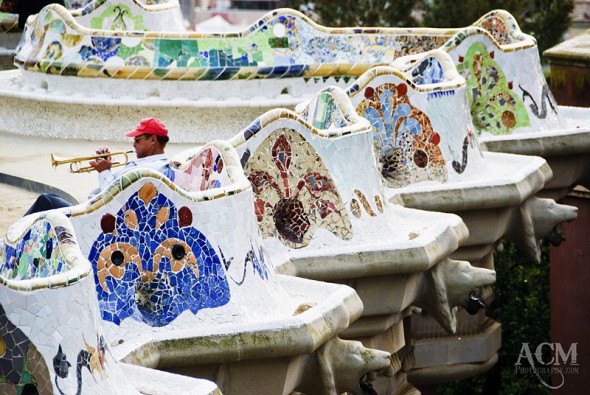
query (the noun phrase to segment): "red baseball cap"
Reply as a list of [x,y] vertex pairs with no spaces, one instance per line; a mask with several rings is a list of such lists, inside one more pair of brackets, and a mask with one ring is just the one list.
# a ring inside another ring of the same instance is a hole
[[156,118],[145,118],[147,119],[142,119],[136,129],[132,131],[126,133],[126,137],[134,137],[139,136],[145,134],[149,134],[157,136],[168,136],[168,131],[165,125],[161,121]]

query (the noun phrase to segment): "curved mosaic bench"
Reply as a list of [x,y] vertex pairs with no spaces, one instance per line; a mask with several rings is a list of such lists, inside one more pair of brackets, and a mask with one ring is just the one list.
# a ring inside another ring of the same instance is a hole
[[[542,69],[537,46],[518,48],[512,51],[504,46],[499,46],[490,40],[482,40],[478,43],[473,43],[463,55],[466,46],[448,51],[454,59],[464,59],[464,68],[461,72],[472,86],[483,86],[478,90],[472,87],[473,95],[479,96],[473,100],[472,111],[474,120],[482,119],[474,124],[481,135],[480,142],[490,151],[540,156],[546,159],[554,174],[553,179],[545,185],[541,195],[558,199],[564,196],[567,191],[578,183],[590,188],[590,180],[586,175],[590,162],[590,129],[587,125],[590,118],[590,110],[586,108],[577,108],[558,105],[549,88]],[[481,115],[484,111],[473,111],[478,103],[489,103],[486,109],[492,108],[491,114],[500,121],[501,127],[493,127],[494,123],[484,119]],[[484,75],[498,75],[498,87],[489,88],[480,83]],[[475,72],[474,64],[481,63],[481,73]],[[495,98],[506,97],[505,104]],[[511,111],[517,116],[510,116]]]
[[[353,289],[344,286],[276,275],[263,245],[253,211],[243,209],[254,205],[251,187],[244,175],[235,151],[225,142],[213,142],[179,162],[179,179],[189,172],[198,191],[188,192],[153,170],[139,169],[125,173],[97,197],[81,205],[55,210],[69,218],[82,254],[89,261],[93,271],[92,295],[97,299],[100,317],[115,360],[214,380],[225,393],[291,392],[305,388],[311,393],[360,392],[360,381],[366,374],[383,370],[390,365],[390,353],[366,348],[357,342],[340,339],[336,336],[361,314],[362,304]],[[15,234],[45,213],[26,216],[10,228],[9,233]],[[285,381],[287,372],[296,376],[306,372],[318,379],[312,384],[304,379]],[[253,377],[259,377],[258,384],[252,384]]]
[[[497,34],[470,27],[442,47],[449,53],[461,74],[467,80],[467,93],[474,125],[481,144],[491,151],[540,156],[546,159],[555,175],[544,187],[539,195],[558,199],[563,197],[571,187],[580,183],[588,188],[590,181],[585,173],[590,163],[590,131],[586,125],[590,117],[588,109],[563,106],[557,104],[548,86],[543,72],[535,39],[521,32],[517,24],[509,14],[501,10],[490,14],[500,16],[502,21],[493,23]],[[415,56],[393,62],[399,67],[406,68],[417,60]]]
[[[324,89],[313,99],[298,106],[297,110],[310,122],[328,127],[334,114],[339,114],[332,103],[345,101],[372,124],[373,148],[379,161],[381,175],[386,184],[384,194],[390,200],[409,207],[440,212],[450,212],[461,216],[469,230],[469,239],[451,256],[471,261],[475,266],[493,268],[491,252],[504,237],[516,242],[536,260],[540,255],[536,240],[546,236],[558,223],[575,218],[576,208],[556,204],[553,200],[534,197],[552,175],[547,165],[541,158],[481,152],[472,125],[465,94],[466,82],[458,73],[450,57],[445,51],[436,50],[414,58],[411,68],[401,71],[395,67],[381,66],[369,70],[345,91],[335,87]],[[500,325],[481,314],[471,318],[463,311],[457,324],[457,331],[464,341],[458,345],[454,337],[445,339],[445,332],[426,315],[412,315],[412,336],[415,340],[415,367],[424,375],[429,368],[440,371],[442,365],[465,365],[466,370],[474,369],[475,362],[479,367],[471,372],[489,369],[497,359],[496,351],[500,345]],[[480,296],[486,301],[493,293],[489,288],[481,291]],[[437,339],[437,345],[430,344],[432,337]],[[364,154],[361,149],[355,156]],[[446,353],[442,349],[454,351]]]
[[[246,122],[277,106],[292,106],[328,84],[339,84],[342,88],[374,65],[387,65],[400,56],[434,49],[465,35],[461,29],[412,28],[329,28],[318,25],[295,10],[279,9],[266,15],[244,32],[225,34],[92,30],[77,24],[71,14],[58,6],[48,6],[28,25],[15,60],[22,72],[0,74],[3,87],[0,94],[17,113],[24,112],[33,103],[39,103],[48,108],[47,117],[63,120],[57,123],[48,119],[42,132],[33,124],[25,126],[11,122],[14,110],[1,127],[18,133],[44,133],[49,127],[56,135],[101,139],[107,134],[109,138],[120,139],[118,131],[127,127],[126,120],[137,117],[138,112],[146,116],[157,116],[178,133],[179,141],[202,143],[213,139],[230,137],[227,131],[245,128]],[[486,34],[488,29],[502,39],[521,40],[492,25],[510,17],[499,11],[482,17],[471,30]],[[72,123],[66,114],[73,111],[81,115],[91,110],[93,117],[80,116]],[[192,122],[195,116],[202,120],[203,127]],[[219,117],[220,109],[227,116]]]
[[[540,256],[537,240],[547,237],[558,224],[576,218],[576,210],[572,207],[557,204],[552,200],[533,197],[551,178],[551,171],[543,159],[480,151],[465,97],[466,82],[458,73],[449,55],[440,49],[412,58],[412,66],[401,72],[397,67],[382,66],[371,69],[350,86],[346,92],[358,114],[370,120],[373,130],[373,144],[379,161],[381,173],[387,185],[385,192],[386,197],[404,206],[434,211],[451,212],[460,215],[470,230],[470,238],[453,256],[476,264],[485,259],[501,239],[506,238],[518,244],[533,260],[538,261]],[[336,88],[329,88],[314,100],[301,105],[297,108],[306,118],[323,114],[331,108],[319,99],[333,97]]]
[[[244,170],[253,186],[257,219],[268,251],[279,272],[303,277],[349,284],[354,287],[364,303],[363,316],[343,334],[348,338],[363,339],[363,343],[394,353],[392,368],[398,380],[381,378],[373,385],[381,390],[404,381],[405,371],[413,363],[410,341],[403,336],[403,318],[412,312],[416,306],[430,312],[447,331],[454,332],[456,324],[453,306],[465,305],[471,290],[494,283],[495,273],[491,270],[475,268],[465,262],[452,261],[447,258],[467,236],[463,224],[454,216],[413,210],[390,204],[386,201],[372,148],[372,136],[369,123],[355,113],[346,95],[341,93],[346,100],[317,100],[321,105],[330,108],[307,121],[288,109],[277,109],[266,113],[230,141],[240,155]],[[456,270],[465,272],[465,276],[452,275]]]
[[[131,31],[112,31],[87,28],[76,22],[75,17],[58,4],[45,7],[27,26],[16,61],[24,70],[83,77],[102,77],[120,79],[149,79],[210,80],[302,77],[320,77],[337,75],[353,77],[361,74],[375,64],[386,64],[408,51],[419,52],[440,47],[455,30],[431,29],[332,29],[319,26],[295,10],[281,9],[270,12],[244,32],[220,34],[161,32],[138,29]],[[113,47],[104,53],[103,61],[94,66],[82,58],[76,61],[68,54],[77,53],[81,45],[90,46],[92,39],[114,40]],[[62,34],[66,38],[80,37],[71,45],[61,45],[61,53],[49,49],[54,34]],[[130,57],[143,52],[142,63],[129,63]],[[373,51],[358,50],[373,45]]]
[[[51,5],[43,9],[36,18],[28,23],[19,52],[15,61],[26,70],[63,75],[85,77],[102,77],[118,79],[156,79],[207,80],[306,77],[358,77],[372,66],[389,64],[400,56],[424,52],[443,46],[448,49],[458,41],[474,34],[488,35],[495,42],[505,44],[513,50],[525,46],[535,46],[534,40],[520,32],[510,14],[499,10],[489,13],[466,29],[407,28],[328,28],[317,24],[296,10],[280,9],[270,12],[244,32],[220,34],[190,33],[158,32],[160,25],[152,27],[137,23],[93,22],[91,29],[77,22],[80,17],[96,13],[103,7],[128,7],[127,3],[136,5],[136,9],[128,11],[139,18],[150,13],[177,6],[176,2],[165,3],[149,10],[138,5],[136,0],[97,0],[82,9],[70,13],[59,5]],[[92,62],[71,56],[83,45],[91,47],[91,41],[113,42],[101,51],[104,45],[94,47],[101,54],[102,62]],[[61,34],[60,51],[50,48],[53,34]],[[132,62],[138,56],[142,56],[142,63]]]
[[114,359],[110,345],[100,318],[100,312],[96,297],[91,265],[81,251],[77,243],[74,229],[68,218],[59,212],[50,212],[37,218],[19,235],[14,228],[11,233],[15,238],[0,243],[0,341],[2,352],[0,356],[0,393],[36,393],[41,394],[64,393],[105,393],[118,394],[169,393],[170,388],[202,394],[220,394],[219,388],[213,383],[121,363]]

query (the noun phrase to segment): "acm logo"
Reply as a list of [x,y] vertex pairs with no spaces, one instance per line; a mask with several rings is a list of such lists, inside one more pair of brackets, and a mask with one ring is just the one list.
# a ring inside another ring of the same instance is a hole
[[[565,381],[564,373],[572,373],[577,372],[577,357],[578,353],[577,348],[578,343],[572,343],[567,351],[564,348],[561,343],[549,343],[545,342],[539,344],[532,353],[529,343],[523,343],[517,360],[515,366],[517,373],[534,373],[544,386],[551,389],[557,389],[562,387]],[[545,382],[540,375],[541,373],[558,374],[561,378],[560,384],[553,386]],[[522,360],[527,360],[530,367],[522,367]],[[545,349],[549,349],[551,358],[546,358],[547,354]]]

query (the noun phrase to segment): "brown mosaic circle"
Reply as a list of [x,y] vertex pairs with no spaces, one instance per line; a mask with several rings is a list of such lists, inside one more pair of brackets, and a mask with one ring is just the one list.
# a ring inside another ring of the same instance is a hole
[[193,219],[191,210],[188,207],[184,206],[179,209],[178,213],[179,219],[179,223],[180,227],[190,226],[192,223]]
[[283,198],[275,205],[273,215],[276,228],[279,234],[285,239],[295,243],[301,243],[310,226],[310,221],[306,213],[302,202],[294,198]]
[[365,98],[369,100],[374,101],[374,88],[370,87],[367,87],[364,92],[364,94]]
[[514,113],[511,111],[507,110],[502,113],[502,122],[505,126],[509,128],[513,128],[514,127],[516,123],[516,119]]
[[400,83],[397,87],[397,92],[399,96],[405,96],[407,92],[408,89],[406,84],[402,83]]
[[417,149],[414,154],[414,158],[413,158],[416,165],[421,168],[425,168],[428,164],[428,157],[427,153],[423,150],[419,149]]
[[101,228],[104,234],[105,233],[113,233],[115,229],[116,222],[116,218],[111,214],[106,214],[102,216],[101,221]]

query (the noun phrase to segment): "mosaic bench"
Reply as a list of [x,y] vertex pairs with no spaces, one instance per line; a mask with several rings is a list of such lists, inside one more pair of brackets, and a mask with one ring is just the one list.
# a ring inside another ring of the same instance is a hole
[[[537,130],[540,123],[549,128],[556,126],[555,106],[541,73],[535,39],[521,32],[512,15],[502,10],[491,11],[468,27],[456,29],[416,28],[330,28],[318,25],[297,11],[281,9],[270,12],[244,32],[223,34],[147,31],[139,23],[135,30],[119,31],[90,29],[78,24],[72,13],[57,5],[51,5],[30,20],[15,57],[20,72],[0,74],[3,87],[0,97],[6,96],[7,108],[1,128],[17,133],[41,133],[35,123],[24,125],[11,121],[9,114],[21,113],[39,101],[50,108],[43,130],[52,129],[57,135],[99,139],[112,132],[111,138],[118,138],[116,131],[126,127],[125,120],[140,113],[159,117],[176,130],[182,141],[202,143],[217,138],[229,138],[231,131],[244,128],[248,121],[277,106],[289,107],[328,85],[347,86],[372,66],[389,64],[400,57],[439,48],[447,50],[468,81],[468,93],[472,99],[476,134],[485,124],[492,133],[508,133],[512,130],[530,125],[531,130]],[[68,122],[67,113],[74,106],[80,106],[80,114],[91,110],[95,117],[78,117],[75,122]],[[107,7],[110,12],[120,5],[114,0],[89,4],[85,9]],[[145,20],[155,13],[139,11],[132,17]],[[101,24],[109,27],[114,21],[112,15],[102,17]],[[190,112],[199,116],[203,125],[194,126]],[[515,79],[523,61],[530,65]],[[229,116],[219,117],[220,110]],[[56,123],[55,118],[67,121]],[[568,112],[566,118],[576,115]],[[24,113],[20,118],[29,119]]]
[[[460,76],[449,54],[442,50],[435,50],[413,58],[412,66],[401,70],[392,66],[374,67],[345,90],[356,112],[371,122],[373,133],[373,143],[382,177],[386,185],[385,196],[390,200],[408,207],[436,211],[456,213],[466,222],[470,232],[469,239],[453,256],[476,264],[487,257],[501,239],[506,238],[516,243],[535,261],[541,259],[537,241],[548,236],[559,223],[576,218],[576,208],[557,204],[551,199],[543,199],[534,197],[552,177],[551,169],[542,158],[480,151],[474,127],[469,113],[465,79]],[[333,94],[338,88],[327,88],[314,99],[299,106],[298,110],[308,120],[330,118],[328,102],[338,100]]]
[[[451,257],[465,259],[480,267],[494,268],[491,252],[502,239],[512,240],[522,247],[535,261],[541,259],[537,240],[548,235],[557,224],[576,217],[576,208],[557,204],[551,199],[541,199],[534,196],[551,177],[551,171],[542,158],[480,151],[474,131],[465,94],[466,85],[448,53],[442,50],[435,50],[420,56],[414,56],[412,66],[402,71],[395,67],[383,66],[370,69],[344,91],[337,87],[330,87],[319,92],[314,98],[299,105],[296,110],[309,122],[327,128],[332,127],[339,113],[334,103],[344,101],[371,123],[373,147],[377,158],[387,200],[409,207],[440,212],[450,212],[460,216],[469,229],[469,238]],[[495,363],[500,342],[500,325],[481,314],[471,318],[462,312],[456,328],[463,340],[459,345],[453,337],[445,339],[445,332],[433,323],[432,316],[412,315],[412,337],[416,339],[414,369],[424,376],[427,369],[440,370],[442,365],[476,364],[489,368]],[[438,351],[441,357],[433,358],[432,338],[437,338]],[[488,288],[481,291],[480,298],[491,300],[492,291]],[[360,149],[349,156],[365,155]],[[420,379],[414,383],[425,384]]]
[[[266,113],[229,141],[239,153],[244,170],[253,186],[257,219],[264,239],[264,244],[278,272],[303,277],[352,285],[363,301],[364,309],[362,317],[344,332],[343,336],[362,340],[368,346],[383,349],[394,354],[392,367],[395,373],[403,376],[402,364],[411,365],[412,355],[410,341],[403,334],[403,318],[418,307],[430,312],[449,333],[455,330],[454,306],[466,304],[471,290],[494,283],[495,273],[491,270],[475,268],[465,262],[453,261],[447,258],[467,237],[464,225],[453,215],[413,210],[390,204],[385,198],[372,147],[372,136],[369,123],[356,115],[351,105],[343,100],[323,103],[334,109],[328,118],[320,122],[308,121],[288,109],[276,109]],[[391,385],[391,379],[386,379],[378,385]],[[464,270],[465,276],[449,275]]]
[[[503,10],[494,11],[485,15],[468,28],[450,29],[423,28],[328,28],[317,24],[299,12],[291,9],[279,9],[268,13],[246,31],[220,34],[216,33],[162,32],[140,23],[133,24],[129,18],[133,17],[139,20],[150,17],[156,9],[179,7],[176,2],[162,4],[149,11],[134,0],[98,0],[89,4],[83,9],[70,12],[58,5],[47,6],[27,26],[16,61],[23,69],[70,76],[145,79],[219,80],[231,79],[312,77],[358,77],[372,66],[389,64],[398,57],[454,45],[458,41],[475,34],[489,36],[493,40],[511,46],[534,45],[527,36],[520,33],[512,16]],[[95,49],[100,57],[94,66],[82,57],[77,59],[71,55],[79,52],[81,45]],[[100,22],[97,17],[87,28],[77,21],[83,15],[97,13],[106,7],[113,16],[108,19],[103,11]],[[137,7],[128,11],[127,23],[122,23],[121,9],[131,4]],[[59,40],[61,51],[49,48],[56,34],[62,35]],[[98,40],[111,42],[111,45],[91,45]],[[119,12],[112,12],[118,6]]]
[[[590,110],[586,108],[577,108],[558,105],[551,92],[545,78],[536,45],[520,46],[501,45],[483,36],[478,42],[472,42],[468,49],[466,45],[448,51],[467,81],[470,105],[475,127],[483,147],[490,151],[541,156],[547,161],[554,174],[552,178],[538,195],[559,199],[578,183],[590,188],[590,180],[587,176],[587,170],[590,166]],[[534,41],[533,37],[528,36],[528,41]]]
[[[15,63],[21,70],[26,86],[43,88],[50,94],[48,99],[57,100],[63,95],[76,94],[83,85],[89,98],[104,93],[113,100],[124,98],[164,100],[188,100],[182,106],[191,106],[190,101],[199,100],[225,102],[229,99],[256,100],[257,106],[270,107],[269,100],[283,100],[278,105],[295,105],[303,95],[312,95],[327,82],[347,84],[375,65],[387,65],[400,56],[431,50],[470,34],[494,35],[503,40],[520,40],[521,36],[512,36],[505,26],[513,24],[513,18],[505,12],[497,11],[486,15],[466,29],[409,28],[330,28],[318,25],[296,10],[280,9],[268,13],[246,31],[225,34],[145,30],[146,24],[128,22],[124,29],[98,30],[112,27],[115,22],[111,14],[115,8],[128,7],[119,0],[101,0],[87,5],[84,9],[71,12],[58,5],[50,5],[29,21],[16,54]],[[104,8],[111,11],[101,11],[88,28],[76,21],[84,11],[94,15]],[[154,13],[137,8],[126,17],[141,20],[150,18]],[[265,89],[261,98],[261,85]],[[207,103],[216,107],[224,105]]]
[[4,394],[36,393],[40,395],[58,393],[160,394],[171,393],[170,388],[183,392],[217,395],[221,393],[214,383],[123,363],[115,359],[100,315],[91,265],[77,243],[74,229],[68,218],[60,212],[49,212],[45,216],[35,219],[13,243],[0,241],[0,341],[2,352],[0,356],[0,392]]
[[[551,92],[544,75],[536,42],[532,36],[522,33],[513,18],[504,11],[497,11],[497,16],[504,15],[499,19],[494,17],[487,26],[490,34],[471,27],[458,34],[441,48],[448,52],[460,73],[466,80],[466,93],[472,116],[474,130],[485,149],[490,151],[539,156],[546,159],[555,176],[548,181],[539,195],[558,199],[579,182],[588,188],[590,181],[585,174],[590,162],[590,130],[587,125],[590,118],[590,111],[586,108],[577,108],[558,105]],[[419,57],[413,55],[406,58],[398,58],[392,64],[401,69],[410,68]]]
[[[336,336],[361,315],[363,305],[354,290],[343,285],[329,284],[276,274],[261,239],[254,211],[243,208],[255,206],[252,190],[234,150],[225,142],[214,142],[192,156],[189,163],[178,163],[182,173],[188,172],[203,179],[196,192],[188,192],[158,173],[148,169],[130,171],[114,182],[100,195],[82,205],[26,216],[9,229],[1,267],[4,276],[17,281],[22,273],[33,272],[47,278],[46,266],[65,269],[65,262],[52,260],[56,246],[48,242],[51,229],[44,227],[27,233],[34,222],[55,214],[67,217],[69,225],[68,243],[78,247],[82,257],[90,263],[92,270],[85,283],[90,296],[97,301],[96,317],[81,318],[100,320],[112,356],[116,361],[213,380],[225,394],[288,393],[305,389],[310,393],[360,392],[361,379],[367,374],[389,368],[390,353],[365,348],[358,342],[340,339]],[[95,334],[82,332],[78,335],[90,342]],[[305,379],[304,372],[316,378],[314,382]],[[70,331],[78,331],[69,318]],[[77,271],[71,275],[76,279],[80,277]],[[65,300],[62,309],[69,308]],[[207,172],[211,165],[214,174]],[[300,378],[286,380],[286,376]]]

